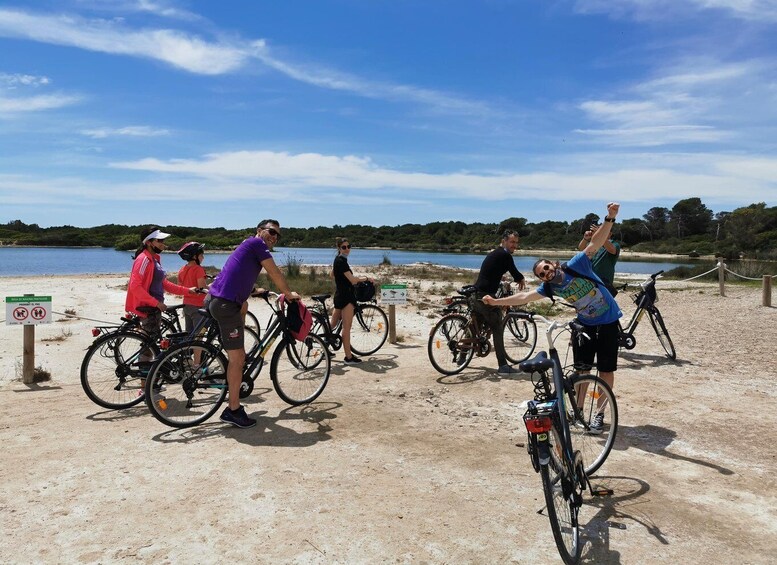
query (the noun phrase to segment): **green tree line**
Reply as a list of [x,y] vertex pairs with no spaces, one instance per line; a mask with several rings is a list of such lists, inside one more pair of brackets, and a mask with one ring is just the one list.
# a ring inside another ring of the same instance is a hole
[[[679,200],[672,208],[654,207],[641,217],[621,220],[614,225],[615,238],[626,248],[637,251],[684,254],[718,255],[728,258],[744,257],[763,259],[777,259],[777,207],[767,207],[765,203],[757,203],[730,211],[714,213],[697,198]],[[355,224],[304,228],[284,227],[281,245],[288,247],[334,247],[334,237],[347,236],[355,246],[446,252],[482,252],[494,247],[505,229],[516,229],[521,236],[521,247],[525,249],[568,249],[575,246],[591,224],[601,222],[602,216],[592,213],[570,222],[550,220],[534,223],[520,217],[508,218],[499,223],[467,223],[455,221],[377,227]],[[16,220],[0,225],[0,245],[56,246],[87,246],[110,247],[123,250],[136,248],[139,243],[139,233],[144,226],[110,224],[85,228],[67,225],[45,228]],[[255,232],[255,227],[235,230],[186,226],[162,226],[171,233],[169,247],[173,249],[187,241],[195,240],[203,243],[210,249],[230,249]]]

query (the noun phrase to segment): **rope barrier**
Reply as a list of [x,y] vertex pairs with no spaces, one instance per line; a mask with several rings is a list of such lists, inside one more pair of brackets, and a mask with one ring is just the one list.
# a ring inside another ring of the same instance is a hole
[[724,270],[729,273],[742,279],[748,280],[759,281],[761,280],[761,277],[757,278],[747,277],[739,274],[732,271],[726,267]]
[[678,281],[674,281],[677,282],[687,282],[707,275],[718,270],[719,266],[716,266],[708,271],[699,275],[686,279]]
[[100,320],[89,318],[78,316],[73,314],[58,312],[52,310],[52,314],[62,315],[68,318],[72,318],[97,322],[102,324],[111,325],[117,325],[117,322],[108,322]]

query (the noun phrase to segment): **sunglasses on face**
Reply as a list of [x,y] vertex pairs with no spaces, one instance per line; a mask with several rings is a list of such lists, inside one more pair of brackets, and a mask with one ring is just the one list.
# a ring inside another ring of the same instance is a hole
[[344,250],[348,249],[351,249],[351,245],[349,244],[345,244],[340,246],[340,249]]
[[268,233],[272,236],[278,239],[280,239],[281,235],[281,233],[272,228],[265,228]]
[[544,280],[550,278],[550,272],[553,268],[553,275],[555,275],[555,269],[551,264],[546,264],[541,267],[539,272],[534,274],[539,278]]

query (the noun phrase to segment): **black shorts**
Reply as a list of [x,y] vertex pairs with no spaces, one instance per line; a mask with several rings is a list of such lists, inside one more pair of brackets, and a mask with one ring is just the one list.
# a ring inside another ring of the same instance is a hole
[[619,344],[619,325],[618,321],[608,324],[593,326],[586,326],[587,333],[591,339],[582,339],[582,344],[573,339],[573,348],[575,368],[579,370],[586,370],[594,365],[595,358],[597,371],[612,372],[617,371],[617,364]]
[[338,293],[336,292],[333,300],[335,309],[342,309],[349,304],[356,304],[355,294],[352,286],[349,291],[344,293]]
[[206,301],[208,310],[219,325],[220,334],[223,347],[226,351],[240,349],[244,349],[244,323],[241,311],[242,305],[235,302],[216,297],[209,297]]

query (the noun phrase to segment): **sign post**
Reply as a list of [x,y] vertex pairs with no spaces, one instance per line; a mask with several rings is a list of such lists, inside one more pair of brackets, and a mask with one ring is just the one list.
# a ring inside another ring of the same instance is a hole
[[405,305],[407,302],[407,284],[394,284],[392,285],[381,285],[380,289],[381,293],[381,304],[387,304],[389,308],[389,343],[393,344],[397,344],[396,333],[396,320],[395,305]]
[[52,300],[51,296],[36,296],[32,294],[25,294],[24,296],[6,297],[6,325],[23,325],[23,352],[22,383],[31,385],[34,381],[35,351],[35,324],[51,323],[51,312]]

